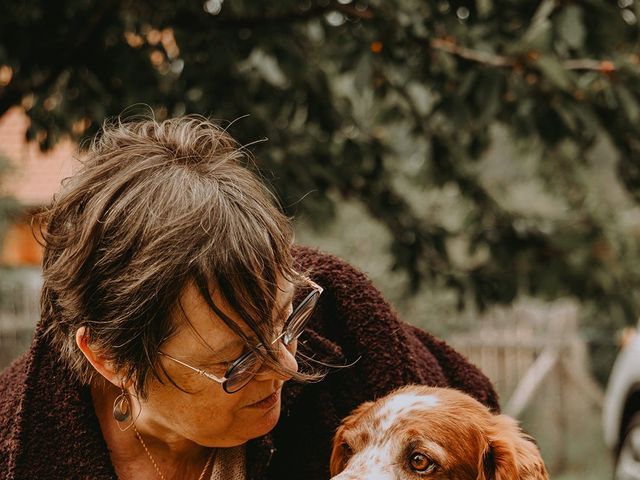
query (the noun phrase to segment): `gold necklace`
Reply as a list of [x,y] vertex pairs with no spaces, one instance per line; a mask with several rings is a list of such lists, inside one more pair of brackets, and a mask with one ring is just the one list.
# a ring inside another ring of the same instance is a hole
[[[163,475],[153,457],[147,447],[139,432],[134,423],[133,429],[138,439],[142,445],[147,455],[155,469],[159,478],[162,480],[166,480],[166,477]],[[206,473],[210,465],[214,455],[215,450],[212,449],[204,468],[199,476],[198,480],[203,480]]]

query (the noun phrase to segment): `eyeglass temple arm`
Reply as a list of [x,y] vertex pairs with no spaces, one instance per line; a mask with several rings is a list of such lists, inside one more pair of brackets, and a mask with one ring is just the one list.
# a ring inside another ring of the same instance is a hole
[[308,277],[305,277],[305,278],[310,285],[316,290],[318,290],[319,294],[323,294],[322,293],[324,289]]
[[196,372],[200,375],[215,381],[219,383],[223,383],[228,379],[225,377],[218,377],[206,371],[197,368],[187,364],[167,354],[162,352],[158,352],[159,354],[164,356],[172,360],[177,363],[182,365]]

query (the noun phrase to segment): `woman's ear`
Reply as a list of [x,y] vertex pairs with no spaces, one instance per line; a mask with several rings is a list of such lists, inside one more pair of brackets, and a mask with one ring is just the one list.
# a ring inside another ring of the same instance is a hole
[[76,342],[78,347],[97,372],[108,381],[118,388],[121,388],[123,384],[123,380],[113,367],[113,363],[102,355],[90,345],[86,327],[80,327],[76,332]]
[[330,471],[331,477],[335,476],[344,470],[350,458],[352,453],[350,448],[344,439],[344,433],[355,424],[362,415],[367,412],[374,402],[369,401],[360,405],[348,416],[344,418],[337,430],[333,440],[333,446],[330,461]]

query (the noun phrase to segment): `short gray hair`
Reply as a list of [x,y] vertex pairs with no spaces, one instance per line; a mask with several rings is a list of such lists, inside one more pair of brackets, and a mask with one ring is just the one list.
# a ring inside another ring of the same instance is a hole
[[[177,327],[172,314],[179,306],[179,298],[188,282],[193,282],[205,300],[215,309],[210,293],[213,284],[264,344],[271,332],[269,322],[264,322],[265,312],[271,312],[275,303],[278,274],[296,283],[300,276],[294,271],[291,251],[293,236],[290,221],[282,212],[275,198],[250,169],[251,157],[221,128],[202,117],[187,116],[160,122],[147,119],[106,123],[83,157],[81,169],[66,181],[50,207],[42,215],[46,230],[43,235],[45,249],[43,265],[44,283],[41,299],[42,315],[52,342],[82,383],[90,383],[96,373],[75,344],[75,332],[82,326],[86,327],[90,344],[113,362],[116,369],[123,371],[127,380],[134,379],[137,392],[143,395],[149,372],[162,381],[157,362],[158,349]],[[230,318],[222,318],[246,343],[249,339]]]

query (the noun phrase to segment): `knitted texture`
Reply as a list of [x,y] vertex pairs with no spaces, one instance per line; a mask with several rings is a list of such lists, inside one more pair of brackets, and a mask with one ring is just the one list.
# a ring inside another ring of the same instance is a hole
[[226,448],[221,448],[217,449],[213,468],[210,480],[246,480],[245,457],[245,448],[241,445],[240,447]]
[[[332,369],[322,382],[302,385],[287,381],[283,390],[281,419],[272,433],[249,442],[246,446],[246,480],[279,480],[288,479],[323,480],[329,478],[328,463],[333,433],[342,418],[361,402],[380,397],[397,387],[410,383],[455,387],[470,394],[495,411],[499,410],[497,397],[488,379],[454,350],[427,333],[401,322],[390,306],[362,273],[338,258],[299,246],[294,252],[300,270],[309,274],[324,290],[308,329],[300,339],[299,350],[320,362],[335,365],[355,363],[352,367]],[[42,334],[48,319],[42,318],[30,350],[0,375],[0,479],[115,479],[116,475],[92,405],[89,388],[78,383]]]

